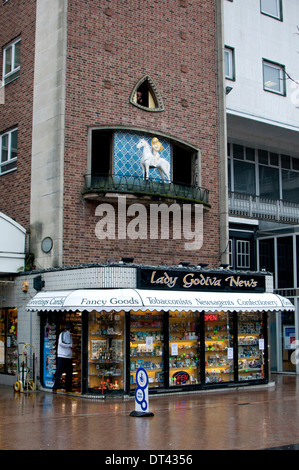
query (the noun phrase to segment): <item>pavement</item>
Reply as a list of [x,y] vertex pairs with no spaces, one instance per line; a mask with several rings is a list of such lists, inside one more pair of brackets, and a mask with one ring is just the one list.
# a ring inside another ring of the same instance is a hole
[[116,465],[125,463],[137,468],[133,461],[114,460],[125,455],[143,455],[143,463],[158,464],[165,464],[161,455],[179,455],[181,459],[180,464],[190,455],[195,455],[200,450],[299,450],[299,375],[277,375],[271,376],[271,385],[267,387],[231,389],[223,391],[198,392],[190,394],[177,394],[149,397],[149,406],[152,417],[135,417],[129,415],[135,408],[134,398],[110,398],[104,399],[86,398],[64,394],[53,394],[49,392],[41,391],[26,393],[15,392],[12,387],[0,386],[0,450],[74,450],[78,451],[95,450],[102,451],[105,459],[115,459],[103,463]]

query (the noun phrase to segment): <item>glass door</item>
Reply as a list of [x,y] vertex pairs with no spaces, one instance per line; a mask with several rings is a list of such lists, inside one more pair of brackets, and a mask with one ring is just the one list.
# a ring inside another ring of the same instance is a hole
[[295,319],[294,312],[281,312],[281,321],[282,353],[282,370],[285,372],[296,372],[296,361],[293,360],[293,353],[296,347]]
[[218,313],[205,314],[205,383],[210,384],[234,381],[234,346],[233,342],[234,338],[233,331],[233,313],[217,312]]
[[136,372],[139,367],[143,367],[148,372],[149,385],[149,389],[164,387],[164,345],[163,322],[163,312],[154,311],[152,312],[141,312],[130,313],[130,389],[133,390],[136,388]]
[[201,382],[200,375],[201,368],[200,359],[199,317],[199,312],[175,312],[169,314],[169,387],[179,385],[179,386],[199,384]]

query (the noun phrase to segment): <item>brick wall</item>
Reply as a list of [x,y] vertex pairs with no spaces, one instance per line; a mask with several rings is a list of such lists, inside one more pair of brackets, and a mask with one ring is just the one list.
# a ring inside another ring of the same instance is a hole
[[9,0],[4,5],[0,4],[0,15],[1,19],[0,38],[1,53],[0,61],[1,79],[2,77],[2,65],[3,55],[2,48],[16,38],[21,37],[21,72],[20,77],[5,86],[5,103],[0,105],[0,134],[14,127],[18,127],[18,151],[17,170],[7,174],[0,176],[0,211],[12,218],[26,228],[30,226],[30,183],[31,161],[32,121],[32,104],[34,56],[35,22],[35,0]]
[[[94,262],[104,262],[111,258],[117,261],[123,256],[133,256],[136,263],[175,264],[183,260],[193,262],[208,262],[212,267],[220,262],[218,154],[217,78],[215,16],[215,2],[202,0],[192,1],[182,0],[141,2],[136,0],[94,1],[71,0],[68,4],[68,37],[66,91],[65,162],[64,189],[64,266]],[[191,252],[184,249],[184,240],[100,240],[94,235],[98,219],[95,214],[97,203],[83,200],[81,194],[84,184],[84,176],[88,171],[88,130],[90,126],[107,126],[143,129],[184,141],[201,150],[201,185],[210,191],[211,210],[204,212],[204,241],[201,251]],[[22,37],[21,64],[21,77],[5,87],[5,104],[1,106],[0,133],[17,125],[19,132],[17,171],[0,176],[1,201],[0,210],[28,229],[30,224],[30,183],[32,127],[32,97],[34,73],[35,0],[10,0],[1,7],[0,43],[2,47],[18,36]],[[147,112],[132,105],[129,100],[133,88],[144,75],[149,75],[154,81],[163,99],[165,110],[161,112]]]
[[[192,262],[207,261],[212,266],[219,264],[219,230],[217,80],[215,24],[215,2],[203,0],[191,1],[182,0],[141,2],[136,0],[92,1],[73,0],[69,3],[68,26],[65,165],[64,223],[64,264],[106,261],[109,257],[118,260],[123,256],[134,256],[136,262],[145,262],[174,264],[183,260]],[[202,186],[210,190],[211,210],[204,213],[204,245],[200,252],[186,252],[179,241],[112,240],[100,241],[95,237],[96,218],[95,213],[96,204],[79,198],[84,184],[83,176],[88,172],[88,126],[121,126],[146,129],[181,139],[201,149]],[[130,104],[129,99],[134,86],[145,75],[149,75],[155,82],[163,99],[165,111],[156,113],[146,112]]]

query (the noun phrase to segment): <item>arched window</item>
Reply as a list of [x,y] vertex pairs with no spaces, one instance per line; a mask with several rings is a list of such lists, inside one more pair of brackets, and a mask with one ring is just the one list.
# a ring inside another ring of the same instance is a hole
[[130,99],[130,103],[144,110],[149,111],[163,111],[164,107],[162,98],[159,92],[152,79],[147,75],[146,75],[136,84],[132,92]]

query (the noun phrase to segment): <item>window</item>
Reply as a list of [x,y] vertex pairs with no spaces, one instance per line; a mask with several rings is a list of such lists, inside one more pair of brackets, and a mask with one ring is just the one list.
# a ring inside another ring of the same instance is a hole
[[295,172],[290,170],[282,170],[282,190],[283,200],[291,202],[296,202],[298,205],[299,201],[299,172]]
[[232,239],[229,239],[228,244],[229,261],[229,266],[232,267],[233,267],[233,243]]
[[17,142],[18,130],[14,129],[1,135],[0,136],[0,175],[16,169],[17,167]]
[[264,269],[272,273],[275,273],[275,256],[274,251],[275,253],[274,242],[274,238],[269,238],[271,239],[259,240],[259,259],[260,269]]
[[255,149],[236,144],[228,144],[228,190],[233,192],[259,196],[272,199],[282,199],[289,202],[299,203],[299,159],[292,156],[268,151],[264,149]]
[[250,268],[250,242],[246,240],[237,240],[236,244],[236,248],[237,268]]
[[4,48],[3,55],[3,80],[5,86],[7,84],[19,77],[20,73],[20,53],[21,39],[18,39]]
[[234,163],[234,191],[240,193],[251,195],[256,195],[256,185],[255,166],[254,164],[240,161],[236,160]]
[[[95,177],[114,175],[136,178],[143,178],[142,169],[140,162],[142,152],[135,147],[143,136],[150,143],[153,136],[147,135],[136,131],[111,129],[91,129],[90,152],[91,157],[90,164],[91,175]],[[196,184],[196,178],[198,170],[196,159],[196,151],[188,146],[159,137],[159,140],[162,145],[162,157],[169,161],[172,172],[172,182],[188,186]],[[157,169],[152,168],[151,175],[154,179],[161,179]]]
[[294,262],[293,243],[293,239],[291,235],[287,237],[277,237],[277,266],[278,288],[281,289],[294,288],[293,264]]
[[11,374],[17,374],[17,353],[18,314],[17,309],[0,309],[0,373]]
[[131,94],[130,100],[131,104],[135,105],[141,109],[148,111],[163,111],[164,107],[162,98],[155,84],[152,79],[148,76],[144,76],[135,86]]
[[225,47],[224,54],[225,77],[226,79],[235,80],[235,74],[234,55],[234,49],[229,47]]
[[285,84],[285,70],[283,65],[277,64],[269,61],[263,60],[263,82],[264,90],[267,91],[273,92],[278,94],[285,95],[286,91]]
[[259,168],[259,182],[260,196],[267,198],[276,199],[280,199],[279,176],[279,168],[273,168],[268,166],[260,165]]
[[264,14],[280,20],[282,20],[282,4],[281,0],[261,0],[261,12]]

